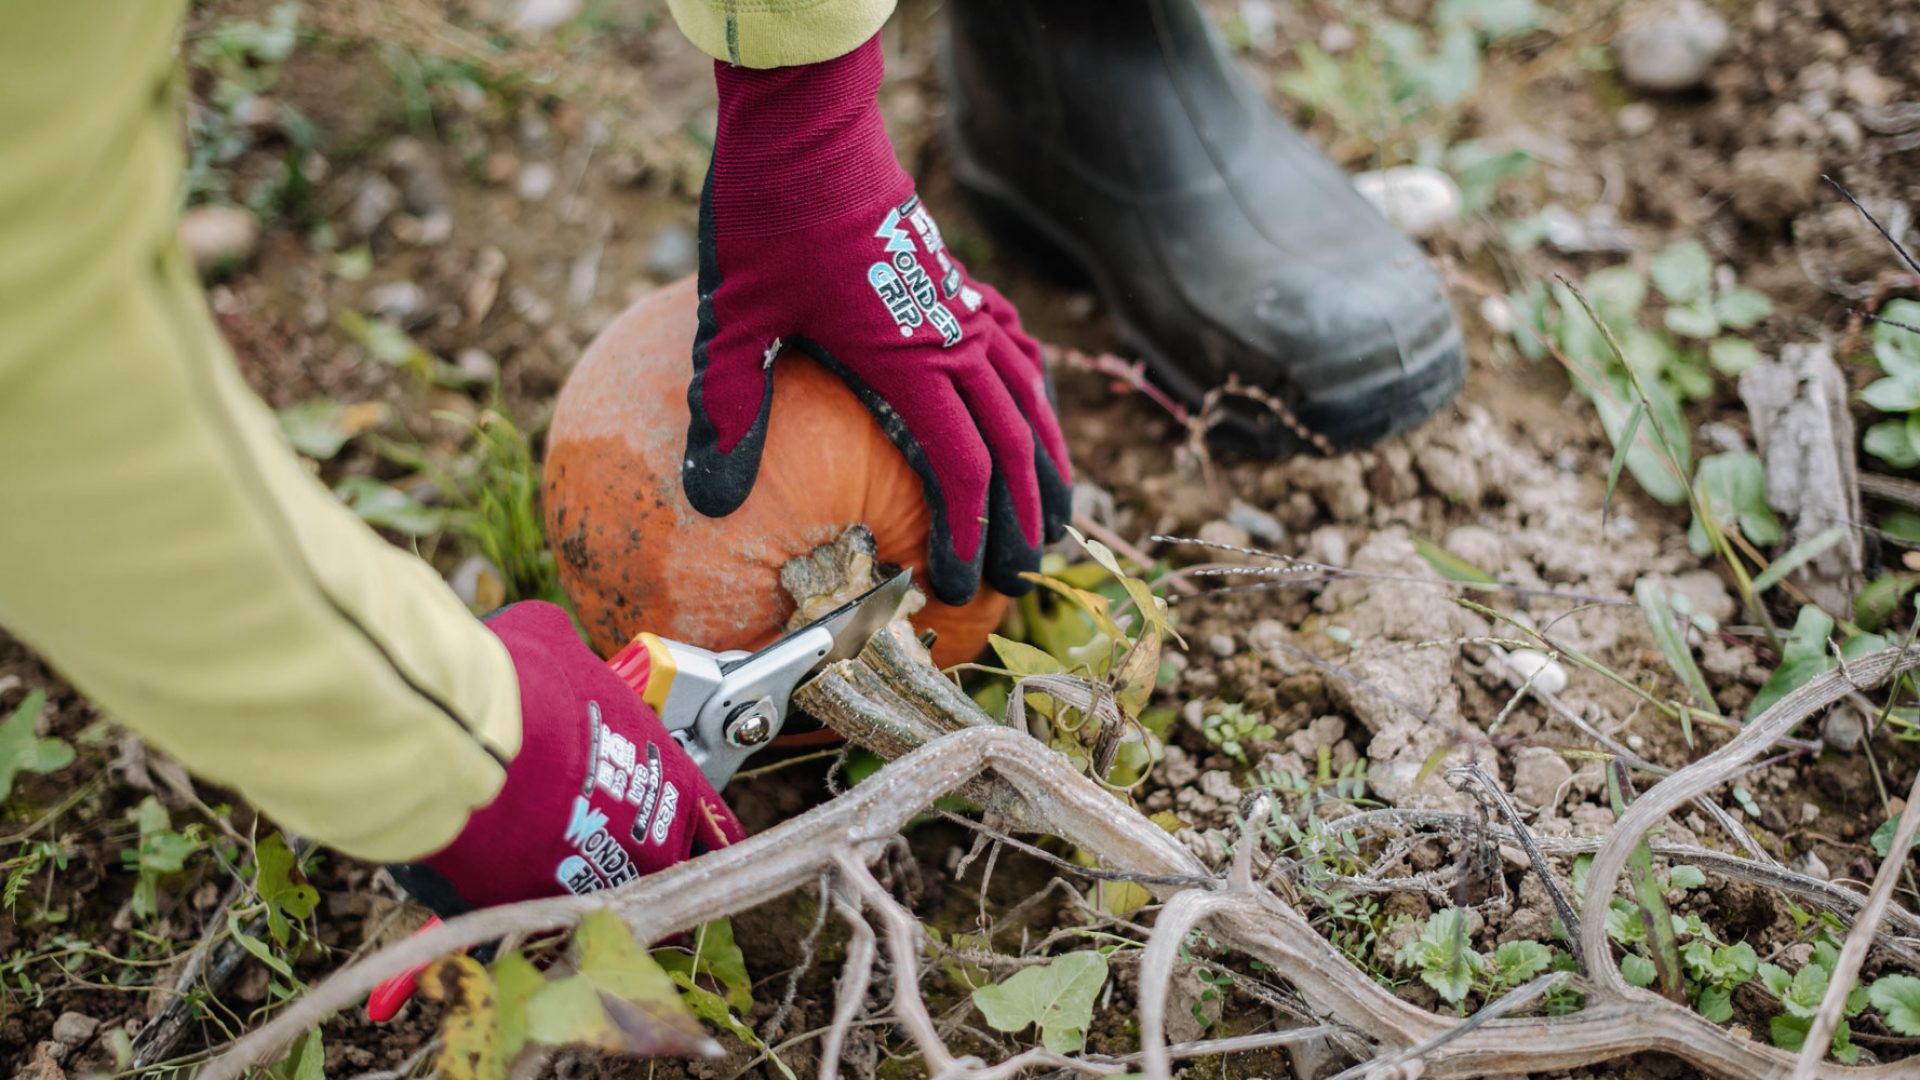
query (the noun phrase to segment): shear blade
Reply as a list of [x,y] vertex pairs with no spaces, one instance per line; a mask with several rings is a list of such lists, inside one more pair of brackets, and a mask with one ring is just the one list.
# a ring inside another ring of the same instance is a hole
[[826,655],[808,673],[815,673],[834,662],[853,658],[893,617],[912,585],[911,572],[903,570],[889,580],[810,624],[800,632],[817,628],[824,628],[833,636],[833,644]]

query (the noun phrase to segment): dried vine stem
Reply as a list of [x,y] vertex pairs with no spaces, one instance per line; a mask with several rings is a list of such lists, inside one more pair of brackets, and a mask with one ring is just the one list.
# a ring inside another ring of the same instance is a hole
[[1915,813],[1914,804],[1920,801],[1920,774],[1916,774],[1902,810],[1890,848],[1876,875],[1863,916],[1850,931],[1830,975],[1830,984],[1805,1040],[1793,1080],[1813,1080],[1826,1055],[1830,1040],[1843,1017],[1846,1005],[1877,924],[1888,909],[1894,888],[1907,863],[1910,847],[1920,826],[1920,813]]
[[[853,737],[857,730],[894,736],[909,728],[956,729],[921,746],[840,797],[753,838],[603,895],[532,902],[473,913],[386,949],[335,974],[202,1071],[202,1080],[232,1080],[334,1011],[358,1002],[377,982],[432,958],[497,936],[562,928],[605,906],[617,911],[643,940],[654,940],[760,904],[812,883],[830,865],[845,873],[877,857],[889,839],[929,803],[970,785],[998,790],[997,798],[1112,867],[1164,877],[1206,875],[1206,868],[1170,836],[1071,767],[1063,756],[1025,735],[993,724],[913,651],[878,644],[803,690],[803,707]],[[1181,901],[1220,943],[1261,961],[1289,980],[1319,1015],[1363,1037],[1378,1055],[1400,1054],[1418,1046],[1426,1077],[1465,1077],[1571,1069],[1650,1050],[1670,1054],[1709,1074],[1739,1080],[1788,1076],[1794,1058],[1772,1047],[1733,1037],[1695,1012],[1622,983],[1604,941],[1604,909],[1633,844],[1669,810],[1688,801],[1855,686],[1836,671],[1815,679],[1754,722],[1726,747],[1650,789],[1637,800],[1595,858],[1582,943],[1596,980],[1586,1009],[1569,1016],[1465,1021],[1428,1012],[1398,998],[1354,966],[1294,909],[1266,890],[1241,879],[1201,888],[1162,884],[1149,887],[1164,902]],[[1878,653],[1849,665],[1852,678],[1869,684],[1920,664],[1920,649]],[[962,1058],[940,1072],[955,1078],[1005,1077],[1019,1067],[1059,1064],[1030,1052],[988,1069]],[[1913,1075],[1910,1062],[1863,1068],[1831,1067],[1834,1077],[1887,1078]],[[910,1020],[918,985],[897,984],[895,1004]],[[862,686],[884,687],[887,704],[861,693]]]
[[1655,784],[1633,801],[1595,855],[1589,874],[1589,886],[1581,914],[1584,926],[1581,943],[1591,977],[1614,994],[1633,998],[1654,996],[1627,986],[1611,959],[1611,945],[1603,927],[1607,907],[1633,848],[1674,809],[1722,785],[1744,766],[1777,744],[1809,717],[1858,690],[1873,687],[1920,665],[1920,648],[1894,649],[1877,652],[1815,678],[1780,700],[1759,717],[1752,720],[1721,748]]

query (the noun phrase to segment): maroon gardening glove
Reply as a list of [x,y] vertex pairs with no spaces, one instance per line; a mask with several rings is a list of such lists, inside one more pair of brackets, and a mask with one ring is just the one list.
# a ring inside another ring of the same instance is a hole
[[522,745],[495,800],[475,813],[450,845],[416,864],[391,868],[403,887],[440,915],[567,892],[580,894],[618,885],[743,838],[737,820],[680,745],[668,734],[650,706],[582,643],[566,614],[552,603],[524,602],[502,610],[486,624],[507,646],[518,676],[522,715]]
[[883,65],[877,36],[844,57],[809,65],[758,71],[716,62],[719,110],[714,152],[702,199],[698,329],[694,346],[684,486],[691,505],[711,517],[729,514],[747,498],[756,478],[772,401],[773,358],[783,346],[801,350],[847,381],[920,476],[932,513],[927,570],[936,595],[952,605],[969,601],[982,579],[1009,595],[1028,590],[1019,573],[1037,568],[1042,543],[1058,535],[1068,514],[1070,473],[1041,352],[1003,296],[971,278],[951,253],[893,153],[876,101]]

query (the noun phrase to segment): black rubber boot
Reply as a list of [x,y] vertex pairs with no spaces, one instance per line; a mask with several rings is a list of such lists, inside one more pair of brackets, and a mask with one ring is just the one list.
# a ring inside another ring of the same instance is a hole
[[[1464,378],[1462,341],[1453,311],[1427,258],[1354,190],[1344,175],[1271,111],[1244,79],[1191,0],[952,0],[947,55],[951,154],[956,180],[992,226],[1014,226],[1057,249],[1088,275],[1157,380],[1191,405],[1232,377],[1280,397],[1304,427],[1339,448],[1363,445],[1419,423],[1452,398]],[[1286,453],[1301,440],[1271,409],[1236,410],[1229,441],[1259,453]]]

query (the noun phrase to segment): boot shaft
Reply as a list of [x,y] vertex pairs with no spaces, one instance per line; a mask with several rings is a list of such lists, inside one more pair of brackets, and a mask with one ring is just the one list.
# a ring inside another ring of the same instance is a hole
[[1090,175],[1129,190],[1149,192],[1211,181],[1250,135],[1256,114],[1226,50],[1193,0],[955,0],[949,5],[951,44],[950,90],[961,135],[974,145],[999,144],[1005,153],[1042,153],[1062,157]]

